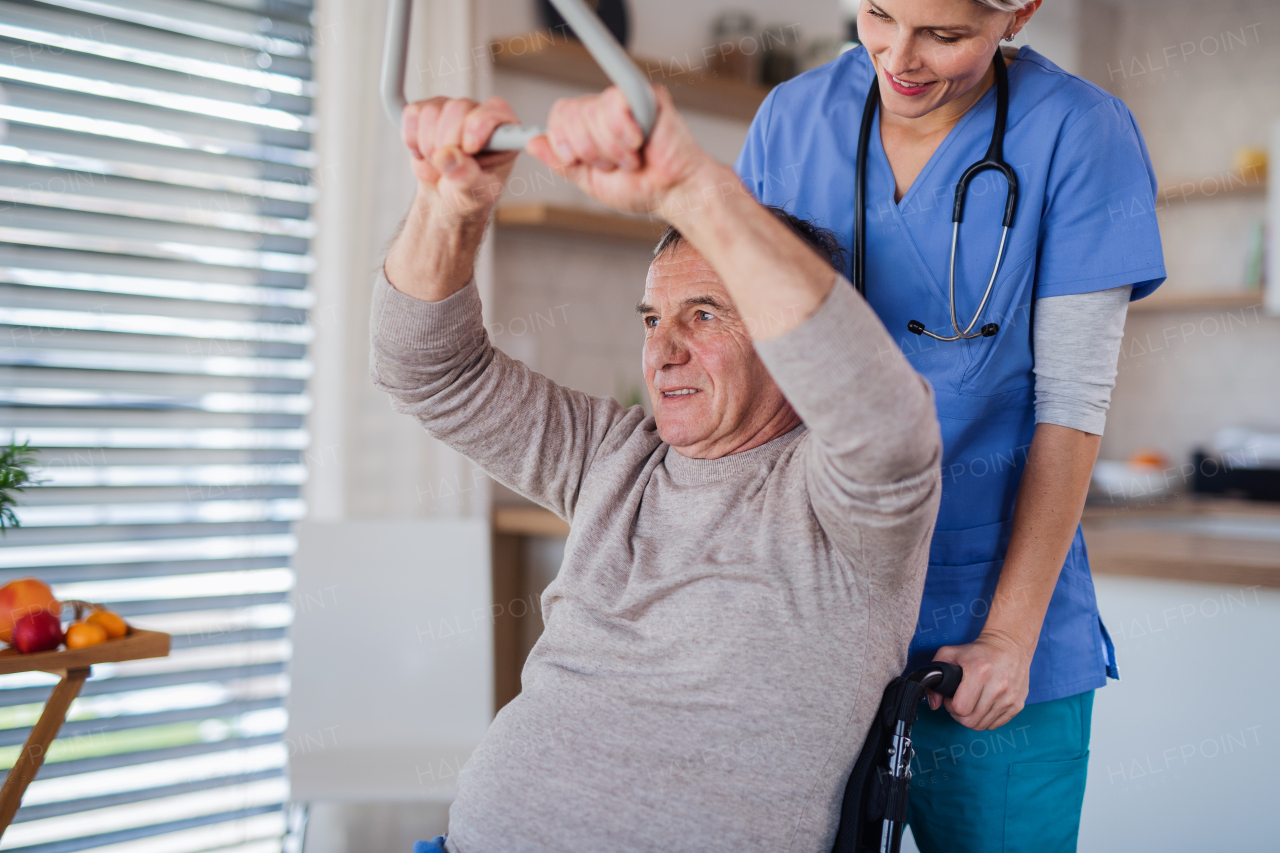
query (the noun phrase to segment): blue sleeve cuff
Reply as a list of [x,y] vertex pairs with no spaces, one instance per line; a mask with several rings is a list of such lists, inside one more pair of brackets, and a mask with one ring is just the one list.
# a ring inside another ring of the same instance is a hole
[[1133,284],[1130,301],[1135,301],[1151,294],[1166,280],[1167,275],[1164,265],[1148,266],[1098,277],[1065,282],[1037,283],[1035,293],[1036,299],[1102,291]]

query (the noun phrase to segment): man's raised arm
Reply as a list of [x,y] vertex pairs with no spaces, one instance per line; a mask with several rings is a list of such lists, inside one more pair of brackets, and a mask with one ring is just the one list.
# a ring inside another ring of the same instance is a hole
[[396,409],[417,416],[429,433],[463,453],[501,481],[566,518],[571,518],[583,475],[602,444],[627,436],[644,417],[638,409],[627,413],[615,402],[567,390],[493,348],[483,327],[480,300],[473,280],[475,260],[490,216],[517,156],[516,152],[479,154],[495,126],[517,120],[507,103],[495,98],[478,105],[471,101],[439,98],[409,105],[403,115],[404,136],[418,184],[414,202],[384,264],[385,278],[376,285],[371,323],[371,374],[376,385],[391,395]]
[[[809,474],[811,498],[826,530],[843,546],[866,552],[868,533],[904,522],[894,541],[927,539],[938,494],[936,466],[940,457],[940,440],[930,387],[910,366],[872,310],[843,277],[751,196],[729,167],[714,160],[695,141],[663,88],[655,87],[659,113],[649,139],[644,142],[619,92],[557,102],[549,119],[547,136],[531,141],[530,152],[565,173],[593,197],[618,209],[655,213],[673,224],[717,271],[745,322],[760,355],[798,414],[815,433],[815,456]],[[901,566],[901,553],[889,559]]]

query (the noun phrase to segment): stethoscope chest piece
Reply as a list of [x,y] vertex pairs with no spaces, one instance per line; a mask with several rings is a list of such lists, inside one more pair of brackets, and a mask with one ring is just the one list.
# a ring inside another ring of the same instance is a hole
[[[952,217],[953,227],[949,264],[948,285],[951,321],[955,334],[943,336],[930,331],[919,320],[911,320],[907,326],[909,332],[942,341],[950,341],[994,336],[1000,330],[997,323],[987,323],[973,331],[990,297],[999,271],[1017,203],[1018,185],[1016,174],[1003,157],[1003,143],[1008,107],[1008,74],[1002,54],[997,47],[994,59],[996,92],[996,117],[990,144],[984,158],[966,169],[957,185]],[[997,170],[1005,177],[1008,187],[999,248],[992,272],[980,304],[968,324],[962,329],[957,319],[955,291],[955,265],[959,231],[969,184],[976,175],[985,170]],[[855,195],[854,277],[857,290],[865,296],[865,187],[867,147],[879,100],[878,79],[874,79],[863,112],[856,158]]]

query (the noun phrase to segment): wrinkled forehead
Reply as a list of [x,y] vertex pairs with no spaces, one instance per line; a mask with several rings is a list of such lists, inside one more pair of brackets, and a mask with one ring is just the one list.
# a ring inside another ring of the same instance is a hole
[[667,306],[680,305],[693,296],[712,296],[727,305],[731,305],[732,301],[721,279],[712,266],[694,249],[686,242],[682,242],[673,249],[667,249],[650,264],[646,280],[643,302],[659,310]]

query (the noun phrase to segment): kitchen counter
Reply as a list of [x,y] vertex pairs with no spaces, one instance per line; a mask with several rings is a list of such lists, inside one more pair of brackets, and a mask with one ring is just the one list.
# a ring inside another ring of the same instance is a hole
[[1233,500],[1194,495],[1173,494],[1138,503],[1087,506],[1081,519],[1093,573],[1276,588],[1280,588],[1280,504]]
[[[1175,494],[1140,502],[1087,506],[1081,519],[1094,573],[1280,588],[1280,504],[1225,499],[1195,495]],[[502,507],[495,510],[495,532],[509,535],[566,536],[569,525],[548,511],[537,507]]]

